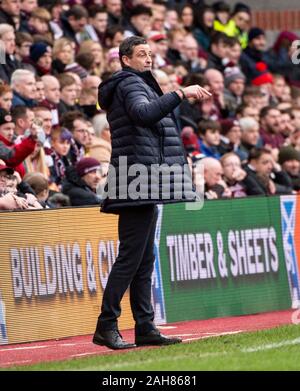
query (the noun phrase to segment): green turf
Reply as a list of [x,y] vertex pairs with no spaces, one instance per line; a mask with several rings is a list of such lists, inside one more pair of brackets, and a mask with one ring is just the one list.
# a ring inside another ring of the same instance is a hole
[[117,354],[107,354],[85,358],[56,362],[43,363],[30,366],[13,367],[9,370],[60,370],[111,371],[116,370],[120,371],[155,370],[181,371],[186,370],[300,370],[300,325],[290,325],[267,330],[208,338],[194,342],[153,349],[146,349]]

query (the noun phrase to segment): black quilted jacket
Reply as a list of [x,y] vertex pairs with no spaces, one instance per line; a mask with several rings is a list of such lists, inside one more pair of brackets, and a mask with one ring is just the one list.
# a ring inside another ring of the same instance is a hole
[[[111,166],[109,171],[107,187],[107,196],[102,206],[101,210],[108,213],[118,213],[121,207],[127,206],[160,203],[165,203],[195,200],[195,195],[193,191],[191,177],[178,129],[176,127],[172,111],[181,103],[180,97],[174,92],[163,94],[159,86],[150,71],[144,72],[139,72],[130,68],[124,68],[102,83],[99,88],[99,104],[107,113],[107,118],[110,125],[112,144]],[[143,164],[142,172],[135,172],[135,164]],[[138,194],[133,196],[129,189],[136,189]],[[174,173],[170,172],[170,166],[174,167]],[[163,174],[157,175],[159,169]],[[127,160],[127,169],[124,165]],[[152,171],[152,179],[149,178]]]

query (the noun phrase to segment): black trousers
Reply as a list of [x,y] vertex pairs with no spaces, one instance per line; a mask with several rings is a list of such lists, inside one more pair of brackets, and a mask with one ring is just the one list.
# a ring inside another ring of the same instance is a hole
[[151,302],[151,279],[155,260],[154,251],[154,244],[156,224],[158,214],[156,205],[150,205],[146,206],[141,206],[125,208],[120,212],[118,226],[119,239],[120,243],[118,256],[111,270],[103,296],[101,311],[98,321],[97,328],[99,331],[104,330],[117,329],[117,319],[121,313],[120,303],[126,290],[130,285],[130,302],[131,308],[136,325],[135,330],[136,334],[143,334],[153,329],[154,311]]

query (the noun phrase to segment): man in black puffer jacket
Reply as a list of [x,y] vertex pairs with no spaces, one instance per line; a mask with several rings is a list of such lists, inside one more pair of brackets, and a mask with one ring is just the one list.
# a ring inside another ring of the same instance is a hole
[[[107,195],[101,208],[102,212],[119,214],[119,254],[112,268],[103,296],[102,306],[93,340],[94,343],[114,349],[121,349],[133,347],[137,345],[166,345],[181,342],[180,338],[169,338],[160,334],[153,322],[154,312],[151,303],[151,278],[154,261],[154,238],[157,215],[157,204],[184,201],[196,201],[196,195],[192,187],[191,177],[179,134],[174,121],[173,110],[186,98],[203,99],[210,95],[206,90],[197,85],[187,87],[181,90],[163,94],[151,72],[152,61],[150,47],[144,38],[134,36],[124,40],[120,46],[119,53],[122,69],[99,86],[99,102],[102,109],[106,110],[112,138],[112,150],[111,163],[108,174]],[[135,323],[135,345],[124,342],[118,330],[117,319],[121,314],[120,302],[130,284],[130,301]],[[169,168],[177,166],[171,173]]]

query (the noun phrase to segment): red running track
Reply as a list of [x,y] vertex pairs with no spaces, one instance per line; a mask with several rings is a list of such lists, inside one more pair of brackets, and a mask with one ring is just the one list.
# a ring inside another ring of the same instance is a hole
[[[0,347],[0,368],[5,368],[20,365],[28,365],[43,362],[65,360],[95,355],[114,354],[121,354],[120,351],[113,351],[105,347],[94,345],[91,341],[92,335],[66,338],[58,340],[52,340],[29,343],[7,345]],[[243,332],[274,328],[275,327],[292,323],[292,318],[293,310],[280,311],[260,314],[202,320],[181,322],[165,325],[159,327],[163,334],[171,336],[179,336],[183,338],[183,342],[188,342],[205,338],[227,334],[233,334]],[[133,330],[122,331],[122,336],[129,342],[134,340],[134,334]],[[149,349],[149,347],[141,347],[140,349]]]

